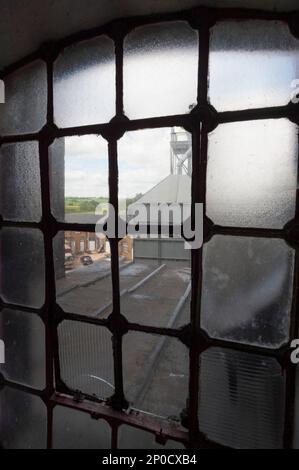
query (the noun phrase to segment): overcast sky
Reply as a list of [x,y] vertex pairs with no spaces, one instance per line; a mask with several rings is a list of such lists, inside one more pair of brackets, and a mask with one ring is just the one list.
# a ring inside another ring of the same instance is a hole
[[[119,143],[119,198],[125,198],[134,196],[138,193],[144,193],[170,174],[170,128],[166,128],[126,133]],[[102,137],[94,136],[76,137],[66,138],[65,159],[65,196],[93,197],[108,196],[108,150],[107,143]]]

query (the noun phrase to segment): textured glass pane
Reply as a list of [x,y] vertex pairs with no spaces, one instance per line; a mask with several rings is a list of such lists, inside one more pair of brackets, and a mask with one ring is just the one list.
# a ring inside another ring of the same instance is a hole
[[204,247],[204,261],[202,307],[201,325],[211,337],[232,340],[237,342],[275,348],[280,346],[288,341],[293,288],[294,251],[281,240],[216,236]]
[[44,325],[40,318],[36,315],[19,311],[4,309],[0,314],[0,327],[1,337],[4,341],[5,345],[5,364],[0,366],[0,371],[9,380],[38,388],[43,389],[45,385],[45,342]]
[[54,239],[53,243],[54,249],[54,257],[56,280],[56,288],[57,302],[66,312],[82,314],[99,318],[105,318],[112,312],[112,295],[111,262],[110,245],[104,234],[98,234],[86,232],[81,232],[67,231],[65,232],[59,232]]
[[111,430],[109,424],[102,420],[94,420],[87,414],[75,410],[57,406],[54,408],[53,421],[53,449],[111,449]]
[[125,114],[131,118],[143,118],[161,115],[182,114],[188,113],[196,105],[197,97],[198,51],[198,34],[187,24],[183,22],[169,22],[149,25],[137,28],[128,35],[125,41],[124,52],[124,100]]
[[44,292],[45,288],[44,281],[44,246],[42,233],[38,230],[14,228],[5,228],[0,231],[1,263],[1,295],[6,302],[37,308],[41,307],[44,301]]
[[183,449],[185,448],[183,444],[172,440],[168,440],[164,446],[156,442],[154,435],[150,433],[143,430],[125,425],[123,425],[119,428],[118,437],[118,448],[121,449]]
[[219,126],[209,137],[207,181],[207,215],[217,224],[231,226],[240,226],[274,228],[281,228],[294,217],[296,196],[297,178],[298,130],[297,126],[284,119],[232,123]]
[[109,121],[115,115],[115,69],[114,44],[112,40],[105,36],[101,37],[79,43],[70,47],[65,50],[55,63],[54,72],[54,111],[55,123],[60,127],[66,127],[79,126],[100,123]]
[[[164,128],[125,133],[118,145],[119,169],[119,200],[120,216],[126,219],[126,209],[129,217],[137,213],[139,227],[151,223],[151,235],[146,235],[141,229],[135,235],[131,233],[119,243],[120,266],[121,310],[130,322],[160,326],[173,326],[179,322],[188,323],[188,304],[187,299],[190,288],[190,250],[186,249],[184,240],[181,236],[180,227],[183,219],[187,218],[190,212],[192,163],[191,136],[181,128]],[[173,222],[180,230],[170,237],[169,226]],[[157,224],[159,220],[164,228],[162,235],[158,235]],[[174,209],[168,211],[171,204]]]
[[71,389],[80,391],[91,396],[92,395],[98,398],[103,399],[110,397],[114,391],[113,359],[111,335],[108,329],[80,322],[64,321],[59,327],[58,331],[59,343],[59,352],[61,372],[62,379]]
[[57,220],[73,223],[96,223],[107,210],[109,192],[108,187],[108,144],[102,137],[93,135],[88,136],[64,138],[57,139],[50,148],[50,170],[51,198],[52,212]]
[[19,70],[8,76],[5,80],[5,104],[1,104],[0,111],[0,135],[11,135],[31,133],[39,131],[46,123],[47,103],[47,85],[46,64],[38,61],[31,64]]
[[7,387],[0,392],[0,448],[7,449],[46,449],[47,427],[47,411],[45,406],[41,399],[32,395],[14,390]]
[[199,415],[200,430],[211,440],[233,448],[248,449],[280,449],[283,443],[285,379],[282,371],[275,359],[236,351],[213,348],[204,352],[201,357],[200,380]]
[[298,79],[299,67],[299,41],[292,36],[286,23],[270,21],[227,21],[216,24],[212,29],[210,45],[211,49],[209,64],[209,96],[211,104],[219,111],[234,110],[273,106],[284,105],[291,101],[291,97],[293,80]]
[[179,420],[180,414],[186,407],[186,400],[188,397],[188,379],[189,375],[188,371],[189,357],[188,349],[180,342],[176,339],[140,333],[130,332],[123,338],[123,362],[125,393],[133,408],[171,419]]
[[17,221],[39,222],[41,218],[41,197],[40,178],[38,142],[25,142],[21,143],[5,145],[0,148],[0,209],[3,219]]

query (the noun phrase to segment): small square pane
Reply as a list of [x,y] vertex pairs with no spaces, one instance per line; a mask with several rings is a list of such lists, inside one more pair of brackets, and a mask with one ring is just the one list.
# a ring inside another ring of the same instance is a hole
[[294,252],[284,241],[274,239],[246,238],[227,236],[214,236],[211,241],[204,246],[203,261],[203,278],[202,311],[201,322],[202,326],[211,337],[229,340],[245,344],[249,344],[271,348],[277,348],[288,341],[293,290]]
[[212,105],[219,111],[227,111],[285,105],[291,101],[291,96],[294,91],[292,81],[298,79],[299,67],[299,41],[292,36],[286,23],[271,21],[253,20],[255,21],[225,21],[217,23],[212,29],[210,43],[209,74],[209,98]]
[[0,393],[0,414],[1,418],[0,425],[0,448],[13,450],[22,449],[46,449],[47,441],[47,409],[43,402],[39,397],[25,393],[6,387]]
[[253,354],[218,348],[210,348],[201,355],[200,375],[199,420],[200,431],[204,433],[208,439],[232,448],[243,449],[281,449],[283,445],[285,385],[285,375],[277,361],[273,358],[265,357]]
[[0,149],[0,209],[3,219],[7,220],[18,221],[39,222],[42,214],[41,205],[40,171],[39,160],[39,151],[38,142],[26,142],[22,143],[3,145]]
[[99,318],[107,318],[112,311],[112,294],[111,261],[110,245],[105,235],[93,232],[71,231],[58,232],[53,241],[56,282],[56,294],[57,302],[64,311]]
[[113,357],[112,346],[112,336],[108,329],[85,323],[72,321],[63,321],[59,326],[58,331],[61,377],[68,387],[75,391],[79,391],[90,396],[93,396],[99,399],[106,399],[113,395],[114,391]]
[[111,429],[108,423],[103,420],[93,420],[89,414],[80,412],[66,407],[56,406],[53,413],[53,449],[111,449]]
[[58,127],[68,127],[88,125],[107,122],[115,115],[115,68],[114,45],[113,41],[105,35],[91,40],[81,42],[65,49],[61,55],[57,60],[54,67],[54,119]]
[[140,333],[130,332],[123,338],[123,363],[125,395],[133,408],[141,411],[148,412],[154,415],[171,419],[176,421],[180,421],[180,414],[186,407],[186,401],[188,397],[189,369],[189,354],[188,350],[179,340],[163,336]]
[[12,135],[32,133],[39,131],[46,123],[47,107],[47,81],[46,64],[38,60],[6,77],[5,80],[5,104],[1,104],[0,109],[0,135]]
[[[161,327],[177,328],[180,325],[188,323],[190,318],[191,269],[187,264],[183,267],[178,260],[177,265],[168,266],[164,263],[150,263],[150,260],[138,261],[126,263],[120,259],[121,303],[121,311],[130,322]],[[134,254],[137,255],[136,251],[145,253],[153,247],[150,240],[146,239],[141,240],[136,238],[133,245],[135,250]],[[171,247],[179,249],[179,244],[174,241],[170,241]],[[160,244],[165,250],[167,242],[163,240]]]
[[210,134],[209,139],[207,178],[207,214],[215,224],[229,226],[267,228],[281,228],[294,217],[295,213],[297,179],[298,127],[286,119],[277,119],[223,124]]
[[132,119],[152,117],[161,115],[182,114],[188,113],[197,103],[198,48],[198,34],[186,22],[168,22],[143,26],[135,29],[126,38],[124,48],[124,102],[125,114]]
[[27,307],[40,308],[44,304],[45,288],[45,274],[44,251],[43,235],[39,230],[18,228],[5,228],[0,231],[1,263],[1,275],[0,294],[4,301],[14,304],[23,305]]
[[94,135],[87,135],[80,137],[77,136],[57,139],[50,147],[49,151],[50,167],[50,177],[51,203],[52,213],[58,221],[65,221],[71,223],[81,223],[96,224],[99,219],[108,212],[109,189],[108,188],[108,144],[102,137]]
[[45,368],[46,364],[45,357],[45,338],[44,325],[42,321],[37,315],[25,312],[5,309],[0,313],[0,329],[1,337],[5,344],[5,364],[0,366],[0,371],[9,380],[42,389],[45,387]]

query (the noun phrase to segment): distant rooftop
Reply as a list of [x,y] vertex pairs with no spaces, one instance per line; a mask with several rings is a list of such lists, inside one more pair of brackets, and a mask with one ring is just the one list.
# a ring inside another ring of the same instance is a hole
[[159,183],[143,195],[137,202],[138,203],[152,204],[155,203],[191,203],[191,178],[187,175],[169,175]]

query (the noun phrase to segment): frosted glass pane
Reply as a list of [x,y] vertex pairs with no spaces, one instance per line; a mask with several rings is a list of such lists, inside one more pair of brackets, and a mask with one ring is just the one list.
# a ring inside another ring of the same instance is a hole
[[209,98],[212,105],[219,111],[236,110],[263,107],[284,105],[290,102],[293,90],[291,86],[293,80],[298,79],[299,67],[299,41],[292,36],[287,25],[281,22],[269,21],[226,21],[217,24],[212,28],[210,44],[211,50],[209,64]]
[[41,209],[41,197],[38,142],[26,142],[21,143],[5,145],[0,148],[0,211],[3,218],[7,220],[18,221],[39,222],[42,214]]
[[115,115],[115,69],[114,44],[112,40],[105,36],[101,37],[79,43],[66,49],[58,59],[55,64],[54,71],[54,111],[55,123],[60,127],[65,127],[80,126],[101,123],[109,121]]
[[5,104],[1,104],[0,109],[0,135],[11,135],[31,133],[39,131],[46,123],[47,105],[47,82],[46,67],[45,63],[37,61],[19,70],[8,76],[5,80]]
[[130,118],[144,118],[162,115],[181,114],[189,113],[197,102],[198,49],[198,34],[187,24],[183,22],[169,22],[149,25],[137,28],[126,37],[124,48],[124,100],[125,114]]
[[296,125],[284,119],[223,124],[210,134],[209,141],[207,179],[207,213],[214,223],[227,226],[281,228],[294,217],[296,196],[297,180],[298,130]]
[[108,200],[109,196],[108,181],[108,144],[102,137],[94,135],[87,135],[87,136],[56,139],[50,147],[49,153],[50,157],[50,173],[52,213],[57,220],[73,223],[97,223],[104,211],[108,212]]
[[84,315],[100,318],[107,318],[113,310],[112,297],[111,260],[110,245],[104,234],[98,234],[86,232],[80,232],[68,231],[58,233],[53,241],[56,282],[56,294],[57,302],[64,311]]
[[53,417],[53,449],[111,449],[111,429],[108,423],[103,420],[94,420],[88,414],[79,412],[73,409],[58,406],[54,408]]
[[243,343],[275,348],[280,346],[288,341],[292,295],[294,263],[294,251],[281,240],[216,236],[204,247],[204,259],[202,310],[202,326],[211,337],[225,339]]
[[46,407],[40,398],[35,396],[5,387],[0,393],[0,448],[13,450],[18,449],[46,449],[47,440],[47,412]]
[[281,449],[283,444],[285,379],[284,374],[275,359],[236,351],[213,348],[204,352],[201,356],[199,410],[199,416],[200,430],[211,440],[232,448],[249,449]]
[[38,230],[14,228],[3,228],[0,233],[1,261],[1,282],[0,287],[1,295],[6,302],[35,308],[39,308],[43,305],[45,288],[44,281],[44,273],[45,269],[44,260],[44,246],[42,233]]
[[188,397],[189,357],[188,349],[181,342],[176,339],[164,337],[164,336],[130,332],[123,338],[123,365],[125,394],[133,408],[143,411],[151,413],[158,416],[179,420],[181,412],[186,408],[186,401]]
[[112,346],[112,336],[108,329],[80,322],[65,321],[58,327],[60,365],[61,371],[61,378],[73,391],[77,390],[91,396],[93,395],[101,399],[106,399],[113,395],[114,391],[113,357]]
[[118,434],[118,448],[121,449],[183,449],[185,448],[183,444],[172,440],[168,440],[164,446],[156,442],[154,435],[141,429],[136,428],[125,425],[121,425],[119,429]]
[[1,365],[0,371],[7,378],[12,381],[35,387],[36,388],[43,389],[45,385],[45,341],[44,326],[42,321],[37,315],[14,310],[4,309],[0,314],[0,325],[1,337],[5,343],[5,364]]

